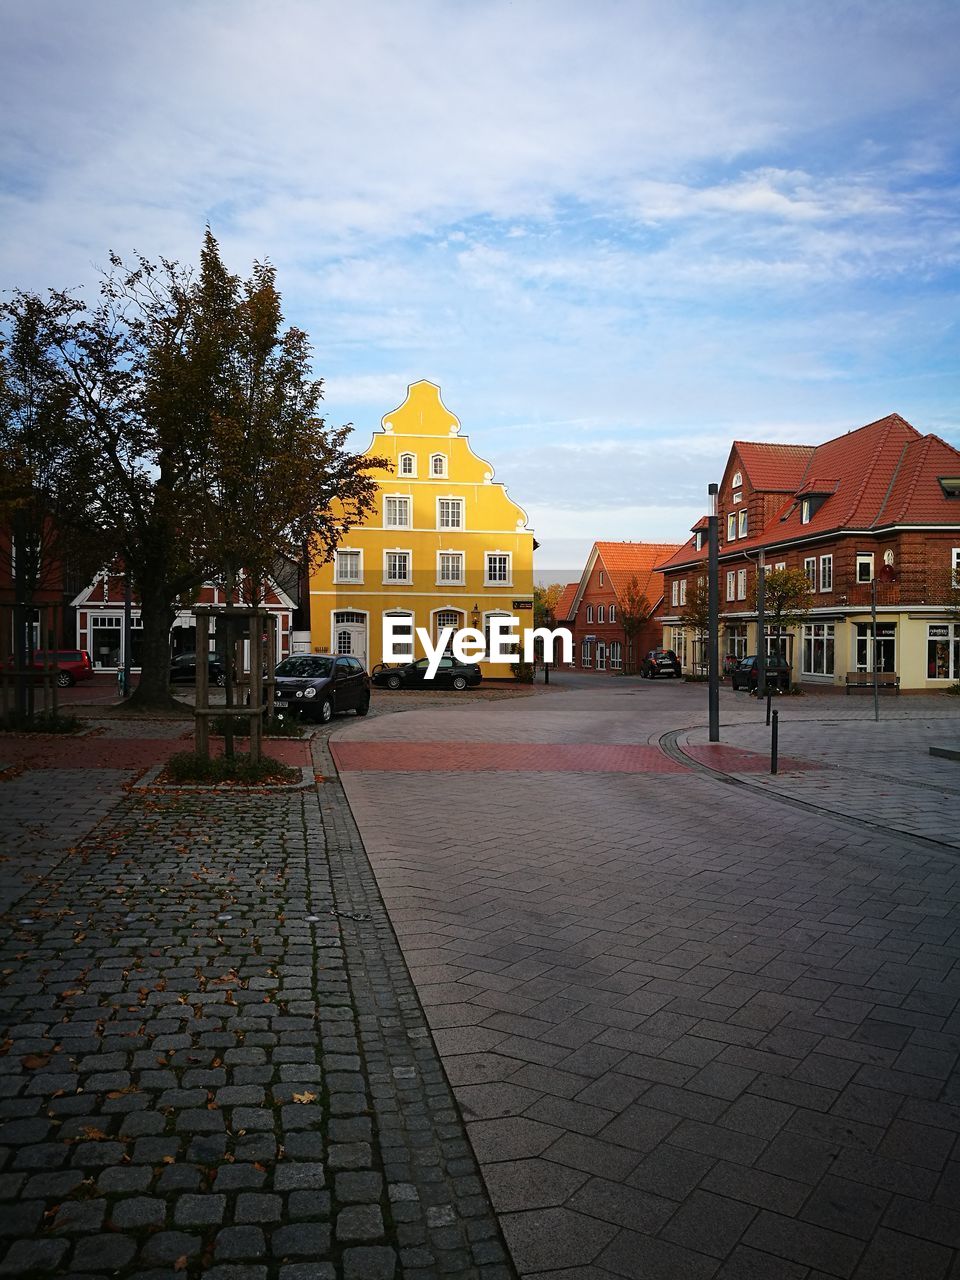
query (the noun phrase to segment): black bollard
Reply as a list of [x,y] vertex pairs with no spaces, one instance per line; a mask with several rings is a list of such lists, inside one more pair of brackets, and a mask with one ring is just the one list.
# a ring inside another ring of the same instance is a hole
[[772,775],[776,775],[778,771],[778,724],[779,712],[775,710],[772,713],[771,752],[771,767],[770,771]]

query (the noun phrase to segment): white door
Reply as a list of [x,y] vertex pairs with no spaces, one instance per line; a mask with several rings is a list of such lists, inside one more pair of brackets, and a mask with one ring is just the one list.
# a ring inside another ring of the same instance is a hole
[[366,643],[366,626],[351,623],[338,626],[335,633],[336,647],[336,653],[340,655],[351,655],[357,658],[365,668],[367,664]]

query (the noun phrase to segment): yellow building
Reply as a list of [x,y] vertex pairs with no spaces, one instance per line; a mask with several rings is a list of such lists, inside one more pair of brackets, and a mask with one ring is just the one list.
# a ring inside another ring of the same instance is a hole
[[[492,616],[510,614],[519,618],[521,627],[532,626],[533,538],[525,512],[508,497],[504,485],[494,481],[493,467],[474,453],[457,420],[442,403],[439,387],[426,380],[410,385],[405,403],[384,418],[365,454],[390,462],[391,472],[378,472],[380,491],[376,513],[345,535],[332,561],[315,570],[311,578],[311,638],[315,651],[355,654],[370,670],[383,660],[383,619],[388,616],[407,653],[413,653],[414,627],[424,628],[435,643],[441,627],[472,627],[485,632]],[[480,663],[485,677],[507,678],[508,666]]]

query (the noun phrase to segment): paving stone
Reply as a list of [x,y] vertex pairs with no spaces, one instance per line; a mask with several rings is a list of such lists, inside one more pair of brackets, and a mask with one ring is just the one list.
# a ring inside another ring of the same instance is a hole
[[284,1258],[321,1258],[330,1252],[331,1228],[325,1224],[304,1222],[281,1227],[273,1231],[271,1237],[271,1250],[275,1257]]
[[358,1246],[345,1249],[343,1255],[343,1268],[344,1280],[393,1280],[396,1273],[396,1254],[392,1249],[382,1246]]
[[378,1240],[384,1235],[383,1219],[378,1205],[370,1204],[358,1204],[345,1207],[337,1213],[335,1227],[337,1240],[344,1242]]

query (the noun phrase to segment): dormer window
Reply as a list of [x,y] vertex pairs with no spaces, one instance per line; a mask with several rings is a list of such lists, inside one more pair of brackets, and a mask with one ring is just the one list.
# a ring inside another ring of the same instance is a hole
[[939,477],[939,483],[946,497],[955,498],[960,498],[960,477]]
[[698,551],[703,548],[703,531],[696,531],[694,538],[694,549]]
[[441,454],[435,454],[431,456],[431,475],[434,477],[445,477],[447,474],[447,460],[445,455]]
[[416,456],[411,453],[402,453],[399,457],[399,474],[402,476],[416,476]]
[[809,524],[812,514],[812,502],[810,498],[804,498],[801,502],[801,524]]

